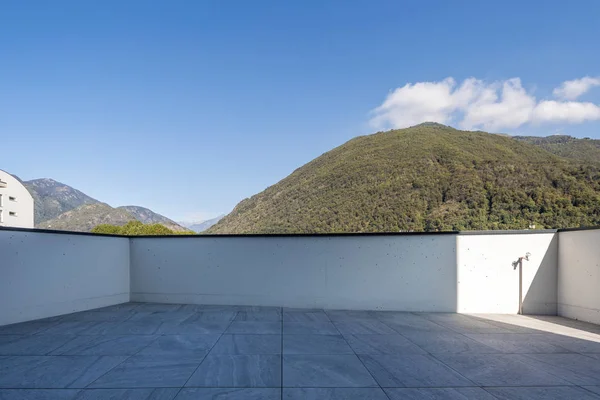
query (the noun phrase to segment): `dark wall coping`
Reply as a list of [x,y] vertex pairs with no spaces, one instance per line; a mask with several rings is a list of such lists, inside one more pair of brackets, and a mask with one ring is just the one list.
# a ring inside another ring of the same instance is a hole
[[55,234],[109,237],[126,238],[179,238],[183,239],[198,238],[211,238],[234,237],[242,238],[271,237],[341,237],[384,236],[408,236],[431,235],[494,235],[517,234],[543,234],[561,232],[566,232],[590,230],[600,230],[600,227],[590,227],[536,230],[494,230],[472,231],[452,231],[430,232],[396,232],[330,233],[321,234],[311,233],[287,234],[207,234],[185,235],[147,235],[135,236],[108,234],[99,234],[95,233],[31,228],[0,227],[0,231],[6,231]]

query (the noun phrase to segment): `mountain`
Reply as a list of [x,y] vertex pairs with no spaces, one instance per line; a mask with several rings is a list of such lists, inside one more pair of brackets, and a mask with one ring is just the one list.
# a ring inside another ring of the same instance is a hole
[[388,131],[355,138],[308,163],[266,190],[240,202],[231,213],[209,229],[207,233],[311,233],[511,229],[575,227],[600,224],[600,163],[584,157],[567,158],[551,153],[541,146],[507,136],[480,132],[462,131],[438,124],[424,124],[405,129]]
[[136,219],[144,224],[160,224],[174,231],[187,231],[187,229],[174,221],[168,218],[156,213],[149,209],[143,207],[135,206],[122,206],[116,208],[126,211]]
[[62,183],[51,179],[45,178],[43,179],[36,179],[22,182],[31,194],[34,200],[34,219],[36,224],[58,217],[60,214],[86,204],[95,204],[100,202],[82,192]]
[[83,231],[88,232],[98,225],[102,224],[106,224],[122,226],[128,222],[137,220],[133,216],[123,209],[117,208],[113,208],[104,203],[96,203],[92,204],[86,204],[66,212],[53,219],[45,221],[35,226],[39,228],[46,229],[78,231]]
[[179,224],[198,233],[205,231],[214,225],[222,219],[225,215],[223,214],[211,219],[206,220],[197,222],[180,222]]
[[576,138],[566,135],[554,135],[547,137],[517,136],[514,139],[535,145],[544,149],[556,155],[570,159],[591,162],[596,162],[600,161],[600,140],[587,138],[583,139]]

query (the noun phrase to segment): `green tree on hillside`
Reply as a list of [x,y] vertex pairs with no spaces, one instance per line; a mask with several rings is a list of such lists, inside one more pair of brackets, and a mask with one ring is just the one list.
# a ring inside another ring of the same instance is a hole
[[164,235],[195,234],[192,231],[178,232],[172,230],[160,224],[144,224],[139,221],[131,221],[122,226],[118,226],[107,224],[102,224],[95,227],[90,231],[93,233],[108,234],[112,234],[129,236],[152,235]]

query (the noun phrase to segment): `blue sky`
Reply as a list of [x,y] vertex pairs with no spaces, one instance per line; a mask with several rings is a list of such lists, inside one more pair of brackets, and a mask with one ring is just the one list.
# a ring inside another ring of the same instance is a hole
[[393,127],[402,127],[425,118],[465,128],[534,135],[562,133],[600,138],[600,94],[599,1],[339,1],[96,1],[3,1],[0,5],[0,167],[25,179],[52,177],[114,206],[131,204],[145,206],[174,219],[198,220],[229,211],[241,200],[263,190],[312,159],[355,136]]

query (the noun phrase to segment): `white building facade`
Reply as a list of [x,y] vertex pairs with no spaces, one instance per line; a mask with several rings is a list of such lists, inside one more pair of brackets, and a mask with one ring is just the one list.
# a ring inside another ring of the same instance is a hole
[[22,183],[11,175],[4,171],[0,170],[0,227],[9,227],[34,228],[34,201],[30,193]]

